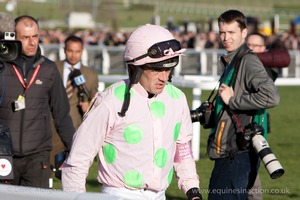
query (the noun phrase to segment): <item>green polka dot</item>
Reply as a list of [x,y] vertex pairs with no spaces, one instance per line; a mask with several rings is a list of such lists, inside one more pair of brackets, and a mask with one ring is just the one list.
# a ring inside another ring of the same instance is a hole
[[168,175],[168,185],[170,185],[172,181],[174,172],[174,168],[171,168],[171,169]]
[[103,149],[104,156],[106,161],[109,163],[113,163],[115,161],[116,157],[116,151],[114,146],[110,144],[106,144]]
[[181,97],[182,93],[183,92],[174,86],[170,84],[168,84],[165,86],[168,93],[171,97],[171,98],[175,99],[179,99]]
[[157,167],[162,168],[165,166],[168,159],[168,155],[166,150],[162,148],[161,148],[157,150],[154,157],[154,161]]
[[135,188],[139,188],[141,187],[143,183],[143,179],[141,174],[137,171],[135,170],[131,170],[129,171],[125,174],[124,179],[125,184],[131,187]]
[[181,124],[182,123],[177,123],[174,128],[174,140],[175,142],[178,138],[180,130]]
[[151,103],[150,106],[151,111],[154,116],[158,118],[162,118],[165,114],[165,107],[164,103],[163,103],[160,101],[155,101]]
[[[125,98],[125,94],[127,90],[128,86],[126,84],[122,84],[115,88],[114,93],[115,96],[120,100],[124,100]],[[131,89],[130,91],[130,95],[132,98],[133,93]]]
[[143,132],[142,130],[139,126],[135,125],[130,125],[126,127],[124,131],[124,137],[127,142],[131,144],[135,144],[141,141],[142,140]]

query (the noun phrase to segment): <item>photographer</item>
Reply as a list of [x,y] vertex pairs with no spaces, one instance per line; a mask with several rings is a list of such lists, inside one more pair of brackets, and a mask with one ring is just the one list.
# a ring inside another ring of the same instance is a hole
[[[257,54],[260,59],[264,65],[267,72],[270,77],[274,82],[278,76],[278,72],[276,70],[277,67],[281,68],[282,67],[286,67],[288,66],[290,62],[290,58],[289,54],[287,50],[282,48],[275,48],[268,50],[267,49],[266,44],[266,40],[265,36],[259,33],[254,32],[254,33],[249,34],[246,39],[246,42],[249,48],[256,54]],[[249,193],[248,200],[259,200],[263,199],[262,197],[262,193],[260,192],[261,186],[261,182],[258,174],[257,177],[252,188]],[[263,136],[267,137],[267,133],[270,133],[270,117],[268,112],[265,120],[263,124],[267,125],[267,130]],[[276,63],[276,58],[281,58],[277,61]]]
[[67,96],[63,84],[56,66],[53,62],[41,55],[38,44],[39,38],[39,28],[37,20],[30,16],[25,15],[15,19],[16,40],[19,40],[22,44],[22,53],[21,57],[11,62],[4,64],[4,68],[2,72],[0,84],[0,92],[2,100],[0,108],[0,120],[10,128],[13,146],[13,166],[14,178],[9,184],[45,188],[49,188],[50,168],[50,152],[52,148],[52,135],[50,121],[50,116],[53,116],[56,128],[65,146],[70,150],[73,133],[75,132],[69,113],[69,106]]
[[[0,121],[0,157],[1,161],[0,164],[1,166],[5,166],[5,168],[1,168],[0,179],[0,183],[7,183],[14,178],[12,167],[13,163],[13,162],[12,158],[13,154],[11,135],[9,127],[1,120]],[[14,22],[13,18],[9,15],[4,13],[0,13],[0,37],[1,45],[0,66],[0,81],[4,79],[4,72],[3,74],[5,59],[7,55],[5,52],[6,48],[3,42],[5,37],[5,32],[13,33],[14,31]],[[0,91],[2,91],[0,94],[0,107],[2,107],[3,97],[4,96],[3,87]],[[1,82],[0,86],[2,86]],[[19,54],[14,54],[17,55]]]
[[[215,162],[210,181],[209,187],[210,191],[208,200],[221,199],[231,200],[236,199],[247,199],[248,195],[247,192],[252,186],[257,174],[259,163],[259,158],[251,144],[247,143],[243,140],[246,127],[255,122],[259,125],[263,125],[263,114],[265,109],[274,107],[279,104],[280,98],[276,87],[264,68],[257,56],[251,52],[245,42],[247,34],[246,19],[243,13],[237,10],[228,10],[220,15],[218,19],[219,31],[220,39],[228,54],[221,57],[221,65],[224,66],[224,72],[220,79],[220,84],[216,98],[214,117],[216,122],[212,128],[208,143],[208,155]],[[213,192],[218,189],[231,190],[238,189],[240,192],[225,193],[221,195]],[[253,137],[256,131],[250,131],[249,137]]]

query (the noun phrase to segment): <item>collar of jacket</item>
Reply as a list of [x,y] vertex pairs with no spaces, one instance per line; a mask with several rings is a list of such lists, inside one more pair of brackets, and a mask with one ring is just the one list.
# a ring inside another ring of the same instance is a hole
[[[32,57],[28,57],[23,54],[22,55],[21,59],[20,59],[10,62],[10,64],[13,64],[17,66],[18,67],[19,67],[23,66],[23,62],[25,62],[26,64],[27,67],[28,65],[29,64],[30,64],[29,67],[30,65],[33,69],[34,68],[40,64],[45,60],[42,55],[41,52],[40,47],[38,47],[37,52],[35,56],[31,58]],[[30,63],[26,63],[27,61],[32,62],[30,61],[31,59],[33,63],[32,64]]]
[[246,52],[250,50],[246,43],[244,42],[239,48],[234,51],[222,56],[221,57],[220,59],[223,65],[226,66],[232,61],[233,61],[234,58],[238,58],[245,54]]

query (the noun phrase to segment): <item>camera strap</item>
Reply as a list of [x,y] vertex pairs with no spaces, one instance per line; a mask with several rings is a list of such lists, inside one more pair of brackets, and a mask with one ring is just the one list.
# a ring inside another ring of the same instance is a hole
[[225,108],[233,121],[233,122],[238,130],[238,133],[244,133],[244,129],[237,115],[230,110],[228,106],[225,106]]
[[[219,80],[219,83],[223,82],[229,86],[231,86],[234,90],[234,87],[237,76],[240,66],[240,62],[243,56],[247,54],[252,52],[247,46],[245,43],[244,45],[240,51],[235,55],[230,63],[228,63],[224,57],[221,57],[221,61],[226,65],[227,64],[227,69],[230,70],[228,73],[226,78],[225,77],[226,69],[225,69]],[[224,105],[223,101],[221,101],[220,97],[217,97],[216,104],[216,115],[218,119],[220,118],[224,110]],[[220,81],[225,78],[225,79],[227,80],[223,81]]]

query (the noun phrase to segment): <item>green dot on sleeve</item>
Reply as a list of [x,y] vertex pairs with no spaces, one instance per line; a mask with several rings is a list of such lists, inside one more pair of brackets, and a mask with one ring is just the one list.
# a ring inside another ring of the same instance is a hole
[[174,168],[172,167],[168,175],[168,185],[170,185],[172,181],[174,172]]
[[[117,99],[124,101],[125,97],[125,94],[127,90],[128,86],[126,84],[122,84],[115,88],[114,92],[114,96],[115,95]],[[133,94],[132,90],[130,90],[130,96],[134,95]]]
[[177,123],[174,128],[174,140],[175,142],[178,138],[180,130],[181,124],[182,123]]
[[166,89],[171,98],[175,99],[179,99],[181,96],[182,95],[182,91],[177,88],[174,86],[170,84],[167,84],[166,87]]

